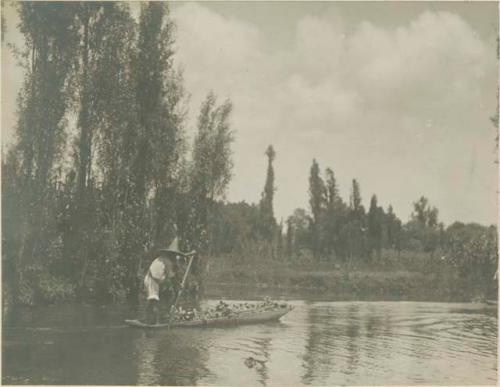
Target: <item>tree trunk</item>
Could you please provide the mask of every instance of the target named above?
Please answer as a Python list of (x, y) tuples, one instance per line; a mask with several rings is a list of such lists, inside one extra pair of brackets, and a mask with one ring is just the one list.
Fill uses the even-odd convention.
[(79, 156), (79, 166), (78, 187), (79, 199), (81, 200), (87, 185), (88, 175), (90, 172), (89, 166), (90, 162), (90, 140), (91, 140), (89, 124), (89, 100), (88, 96), (89, 90), (88, 78), (89, 46), (89, 16), (85, 14), (83, 22), (83, 32), (84, 46), (82, 55), (83, 69), (83, 85), (81, 93), (81, 105), (79, 119), (80, 133)]

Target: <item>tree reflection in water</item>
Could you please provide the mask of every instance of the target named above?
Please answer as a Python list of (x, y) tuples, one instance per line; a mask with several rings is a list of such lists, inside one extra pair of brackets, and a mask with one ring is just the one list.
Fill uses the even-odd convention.
[(355, 374), (356, 369), (358, 365), (360, 353), (360, 350), (358, 342), (360, 334), (360, 327), (359, 308), (355, 305), (351, 305), (347, 310), (347, 327), (345, 336), (347, 341), (347, 349), (348, 353), (347, 360), (347, 374)]
[(140, 332), (135, 343), (135, 347), (138, 354), (137, 385), (196, 385), (199, 380), (209, 375), (210, 373), (206, 366), (208, 355), (207, 346), (203, 344), (196, 332), (188, 330), (175, 329), (168, 331), (165, 330)]
[(266, 387), (268, 379), (267, 361), (268, 362), (270, 358), (269, 352), (270, 353), (272, 338), (270, 337), (264, 337), (253, 340), (256, 345), (255, 351), (256, 359), (261, 360), (256, 362), (255, 366), (248, 368), (253, 368), (259, 376), (258, 379), (259, 383)]
[(343, 364), (336, 359), (336, 353), (341, 352), (346, 343), (341, 341), (347, 337), (351, 338), (348, 348), (350, 355), (348, 363), (353, 366), (356, 360), (354, 355), (356, 354), (355, 340), (358, 327), (351, 324), (345, 325), (337, 317), (337, 310), (333, 308), (329, 308), (328, 313), (312, 304), (307, 307), (307, 324), (308, 329), (305, 347), (305, 353), (303, 357), (303, 364), (304, 372), (301, 378), (302, 383), (307, 384), (320, 384), (325, 383), (329, 375), (336, 372), (340, 368), (346, 368)]
[(310, 305), (307, 309), (307, 325), (308, 329), (303, 360), (304, 372), (300, 381), (305, 384), (330, 384), (333, 376), (340, 383), (345, 383), (349, 376), (359, 372), (361, 354), (370, 359), (375, 359), (379, 348), (384, 343), (379, 340), (388, 317), (367, 311), (367, 315), (363, 316), (358, 304), (344, 305), (340, 304), (327, 306)]

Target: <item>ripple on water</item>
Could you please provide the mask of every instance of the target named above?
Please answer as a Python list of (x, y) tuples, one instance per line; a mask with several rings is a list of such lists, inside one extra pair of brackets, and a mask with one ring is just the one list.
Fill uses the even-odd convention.
[[(218, 328), (145, 332), (126, 328), (119, 324), (132, 313), (121, 309), (111, 310), (71, 307), (51, 308), (50, 312), (32, 309), (3, 331), (3, 382), (17, 384), (87, 384), (196, 385), (265, 385), (410, 384), (495, 384), (497, 365), (497, 319), (466, 304), (391, 302), (325, 302), (317, 303), (296, 301), (294, 310), (284, 317), (280, 323), (262, 324), (224, 329)], [(263, 362), (257, 367), (248, 367), (244, 362), (250, 356)]]

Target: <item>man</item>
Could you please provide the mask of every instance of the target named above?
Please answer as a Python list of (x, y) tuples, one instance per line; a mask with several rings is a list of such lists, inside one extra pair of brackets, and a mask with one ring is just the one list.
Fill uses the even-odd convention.
[(181, 260), (185, 261), (186, 257), (196, 254), (194, 251), (185, 254), (179, 250), (177, 237), (176, 237), (168, 248), (159, 250), (159, 255), (151, 264), (147, 273), (144, 279), (144, 283), (147, 295), (147, 322), (159, 324), (160, 320), (160, 308), (159, 304), (161, 291), (163, 289), (177, 289), (179, 285), (180, 268)]

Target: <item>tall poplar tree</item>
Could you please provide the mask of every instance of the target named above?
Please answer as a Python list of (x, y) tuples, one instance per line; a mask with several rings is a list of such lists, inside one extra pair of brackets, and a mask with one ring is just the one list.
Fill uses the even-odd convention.
[(97, 233), (91, 231), (93, 244), (99, 247), (88, 257), (92, 262), (90, 277), (97, 280), (103, 293), (99, 297), (115, 297), (118, 292), (128, 293), (132, 297), (135, 292), (137, 265), (139, 254), (135, 243), (136, 226), (130, 215), (132, 209), (130, 196), (132, 156), (135, 145), (135, 136), (137, 121), (132, 65), (136, 32), (134, 22), (127, 3), (112, 3), (103, 8), (103, 17), (99, 26), (99, 34), (102, 38), (94, 51), (95, 70), (92, 75), (92, 102), (94, 142), (93, 159), (94, 170), (100, 181), (98, 193), (89, 200), (96, 208), (93, 224), (97, 224)]
[(312, 218), (310, 226), (313, 256), (317, 257), (321, 254), (322, 246), (322, 234), (323, 230), (322, 226), (322, 222), (326, 206), (327, 197), (327, 193), (323, 179), (321, 177), (319, 164), (317, 162), (314, 158), (310, 169), (309, 184), (309, 202), (311, 210)]
[(76, 118), (76, 134), (74, 138), (72, 175), (76, 176), (70, 180), (74, 194), (67, 212), (70, 227), (64, 231), (63, 237), (65, 257), (71, 260), (67, 264), (77, 288), (77, 294), (80, 299), (86, 296), (87, 279), (90, 275), (96, 258), (93, 249), (96, 245), (101, 233), (98, 211), (99, 207), (94, 173), (95, 149), (98, 122), (100, 117), (97, 107), (99, 97), (94, 75), (99, 72), (98, 63), (102, 53), (102, 45), (106, 40), (107, 28), (105, 28), (109, 12), (115, 5), (111, 3), (97, 2), (75, 2), (71, 4), (61, 3), (63, 9), (73, 9), (74, 14), (72, 28), (78, 33), (77, 50), (71, 81), (73, 87), (74, 111)]
[(189, 191), (187, 195), (188, 201), (183, 203), (185, 217), (182, 219), (185, 239), (190, 248), (201, 249), (207, 249), (210, 238), (208, 227), (210, 214), (215, 200), (223, 198), (232, 175), (233, 166), (231, 145), (233, 141), (233, 134), (230, 124), (230, 117), (232, 109), (232, 103), (228, 100), (218, 106), (215, 94), (209, 93), (202, 105), (198, 119), (198, 130), (194, 140), (191, 166), (186, 172), (189, 176)]
[(287, 221), (286, 222), (287, 227), (286, 232), (286, 255), (289, 259), (292, 257), (294, 248), (293, 242), (294, 244), (293, 225), (293, 221), (291, 217), (288, 217)]
[(19, 260), (16, 271), (29, 299), (37, 297), (37, 285), (39, 273), (32, 276), (22, 276), (30, 266), (37, 273), (41, 268), (41, 259), (48, 257), (46, 253), (52, 240), (54, 231), (53, 196), (54, 167), (60, 160), (65, 134), (64, 127), (68, 104), (68, 79), (74, 59), (76, 33), (72, 25), (73, 17), (73, 7), (61, 7), (60, 4), (48, 2), (23, 2), (18, 5), (20, 21), (19, 27), (25, 41), (25, 49), (21, 56), (25, 72), (24, 83), (18, 97), (18, 107), (17, 138), (13, 151), (19, 159), (20, 167), (20, 190), (22, 194), (19, 218), (22, 225), (20, 248), (18, 254)]
[(402, 228), (402, 223), (400, 219), (395, 215), (392, 205), (389, 205), (386, 215), (387, 244), (388, 248), (394, 249), (400, 252), (401, 248)]
[[(174, 189), (168, 190), (177, 170), (177, 163), (182, 153), (183, 135), (182, 126), (185, 113), (183, 104), (184, 96), (182, 76), (174, 67), (174, 25), (170, 17), (168, 5), (162, 2), (146, 2), (141, 4), (136, 60), (134, 62), (135, 91), (136, 97), (138, 126), (137, 131), (136, 151), (134, 155), (133, 171), (134, 177), (134, 190), (138, 200), (144, 203), (150, 191), (158, 201), (165, 201), (161, 196), (167, 192), (172, 193)], [(156, 218), (157, 236), (160, 236), (163, 227)]]
[(349, 251), (350, 258), (362, 258), (362, 255), (367, 253), (366, 248), (366, 239), (365, 210), (362, 204), (361, 192), (359, 184), (356, 179), (353, 178), (350, 199), (348, 221), (345, 226), (344, 234), (348, 241)]
[(274, 231), (276, 227), (276, 220), (274, 216), (273, 202), (274, 198), (274, 194), (276, 190), (274, 180), (275, 177), (273, 163), (276, 157), (276, 153), (272, 145), (269, 145), (265, 153), (268, 159), (266, 180), (259, 207), (261, 216), (262, 227), (261, 231), (262, 237), (266, 240), (271, 241), (275, 232)]
[(376, 251), (379, 257), (380, 257), (382, 245), (383, 223), (384, 214), (382, 208), (379, 207), (377, 203), (377, 199), (376, 195), (373, 195), (370, 202), (370, 206), (368, 214), (367, 224), (367, 228), (369, 247), (369, 255), (372, 256), (374, 250)]
[(341, 253), (343, 245), (340, 233), (342, 225), (346, 221), (345, 216), (345, 205), (338, 193), (338, 185), (333, 170), (327, 167), (325, 172), (326, 178), (325, 180), (326, 184), (326, 207), (324, 219), (324, 241), (325, 247), (328, 251), (329, 254), (334, 253), (338, 255)]

